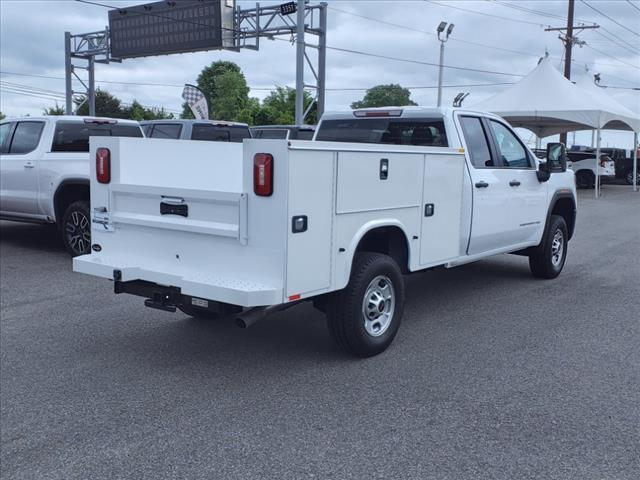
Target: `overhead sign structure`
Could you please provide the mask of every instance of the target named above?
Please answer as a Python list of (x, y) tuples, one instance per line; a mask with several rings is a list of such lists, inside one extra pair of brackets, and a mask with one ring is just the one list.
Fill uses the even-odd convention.
[(235, 2), (227, 0), (184, 0), (180, 1), (164, 1), (111, 10), (109, 12), (109, 24), (111, 56), (121, 59), (229, 48), (233, 47), (234, 14)]

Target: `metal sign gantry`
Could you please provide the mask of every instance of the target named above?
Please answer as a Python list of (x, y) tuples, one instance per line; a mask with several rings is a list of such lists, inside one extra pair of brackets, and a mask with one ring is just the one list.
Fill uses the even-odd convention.
[[(225, 49), (236, 51), (243, 49), (259, 50), (261, 38), (274, 39), (281, 36), (290, 36), (290, 42), (296, 44), (296, 94), (295, 117), (296, 124), (301, 125), (314, 104), (317, 104), (318, 118), (324, 113), (325, 99), (327, 12), (327, 3), (309, 4), (307, 0), (298, 0), (293, 2), (263, 7), (256, 3), (256, 7), (248, 9), (235, 8), (233, 40), (234, 47)], [(84, 94), (89, 104), (90, 115), (95, 115), (95, 63), (121, 62), (122, 60), (111, 56), (109, 29), (102, 31), (73, 35), (66, 31), (65, 36), (66, 114), (73, 114), (73, 94)], [(314, 101), (304, 112), (304, 88), (315, 89)], [(315, 80), (315, 84), (305, 84), (305, 64), (308, 66)], [(74, 75), (87, 90), (80, 92), (74, 92), (72, 83)], [(74, 72), (78, 69), (88, 70), (87, 83)], [(306, 34), (318, 36), (317, 43), (306, 43), (305, 38)], [(86, 66), (74, 65), (74, 59), (86, 61)], [(308, 49), (315, 50), (317, 55), (309, 55)], [(316, 60), (314, 68), (313, 56)]]
[[(118, 62), (122, 60), (111, 58), (110, 52), (109, 29), (105, 26), (106, 30), (75, 35), (65, 31), (65, 89), (66, 97), (65, 112), (68, 116), (73, 114), (73, 95), (78, 94), (84, 96), (89, 105), (89, 112), (90, 116), (95, 116), (95, 63), (102, 63)], [(72, 82), (74, 77), (85, 87), (85, 91), (74, 91)], [(79, 69), (88, 71), (88, 79), (86, 83), (75, 71)], [(74, 60), (86, 61), (86, 66), (74, 64)]]

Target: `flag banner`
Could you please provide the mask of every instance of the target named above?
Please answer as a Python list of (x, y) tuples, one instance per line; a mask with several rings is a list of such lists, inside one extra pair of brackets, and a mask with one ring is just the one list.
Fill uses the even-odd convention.
[(186, 83), (182, 93), (182, 97), (190, 107), (196, 119), (205, 120), (209, 119), (208, 103), (204, 93), (197, 87)]

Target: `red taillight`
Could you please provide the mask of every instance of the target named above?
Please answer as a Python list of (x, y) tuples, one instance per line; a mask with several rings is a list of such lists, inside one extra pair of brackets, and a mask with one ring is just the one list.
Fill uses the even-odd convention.
[(111, 178), (110, 157), (110, 153), (109, 149), (105, 148), (98, 148), (96, 152), (96, 176), (99, 183), (105, 184), (110, 182)]
[(259, 196), (271, 196), (273, 192), (273, 167), (274, 160), (272, 154), (263, 153), (259, 153), (254, 155), (254, 193)]

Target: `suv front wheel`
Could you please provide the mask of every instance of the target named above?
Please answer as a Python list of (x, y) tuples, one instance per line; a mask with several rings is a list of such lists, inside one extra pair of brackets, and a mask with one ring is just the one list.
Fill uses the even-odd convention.
[(61, 226), (64, 244), (68, 252), (74, 257), (81, 255), (88, 254), (91, 249), (91, 232), (90, 211), (89, 202), (85, 200), (80, 200), (70, 204), (64, 214)]

